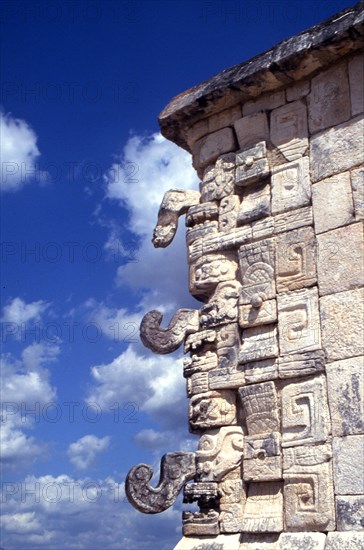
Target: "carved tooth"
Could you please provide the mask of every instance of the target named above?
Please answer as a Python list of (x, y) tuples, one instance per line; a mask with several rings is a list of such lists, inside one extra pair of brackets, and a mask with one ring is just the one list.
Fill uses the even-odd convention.
[(159, 328), (163, 318), (163, 314), (155, 310), (148, 312), (143, 318), (140, 327), (140, 336), (143, 343), (147, 348), (158, 354), (167, 354), (176, 350), (182, 343), (186, 335), (197, 332), (199, 328), (199, 314), (197, 310), (185, 309), (180, 309), (174, 315), (167, 328)]

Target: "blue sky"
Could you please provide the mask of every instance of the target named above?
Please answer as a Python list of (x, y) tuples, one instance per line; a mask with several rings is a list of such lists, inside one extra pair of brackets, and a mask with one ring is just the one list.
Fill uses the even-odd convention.
[(152, 308), (162, 309), (168, 318), (179, 307), (194, 307), (195, 301), (188, 296), (183, 224), (170, 248), (155, 251), (150, 242), (161, 198), (168, 188), (196, 188), (198, 183), (188, 154), (159, 136), (157, 116), (173, 96), (235, 64), (242, 62), (352, 4), (343, 0), (169, 1), (21, 1), (1, 2), (1, 133), (2, 403), (2, 547), (9, 549), (171, 549), (180, 537), (181, 502), (162, 514), (148, 517), (135, 511), (125, 500), (123, 488), (126, 472), (137, 462), (151, 463), (158, 471), (161, 454), (170, 451), (195, 449), (196, 439), (188, 434), (181, 350), (170, 356), (155, 356), (142, 347), (137, 331), (142, 316)]

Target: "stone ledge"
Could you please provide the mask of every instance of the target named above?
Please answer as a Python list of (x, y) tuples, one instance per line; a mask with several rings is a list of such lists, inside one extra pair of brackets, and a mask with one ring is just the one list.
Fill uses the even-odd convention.
[(264, 93), (274, 91), (288, 84), (312, 74), (336, 61), (343, 56), (361, 48), (363, 44), (363, 31), (364, 27), (362, 3), (360, 2), (354, 6), (345, 10), (299, 34), (285, 40), (271, 49), (247, 61), (225, 70), (206, 81), (186, 91), (172, 99), (159, 116), (159, 122), (162, 134), (168, 139), (189, 151), (186, 131), (199, 121), (207, 117), (220, 112), (239, 103), (243, 103)]

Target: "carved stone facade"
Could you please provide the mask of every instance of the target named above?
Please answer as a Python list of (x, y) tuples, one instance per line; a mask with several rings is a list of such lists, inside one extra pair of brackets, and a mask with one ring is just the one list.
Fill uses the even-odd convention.
[(158, 354), (170, 353), (184, 343), (184, 371), (189, 402), (189, 428), (200, 437), (196, 453), (169, 453), (162, 458), (160, 483), (154, 488), (149, 485), (153, 470), (147, 465), (135, 466), (127, 475), (126, 490), (131, 503), (143, 513), (157, 513), (169, 507), (184, 486), (184, 503), (196, 502), (200, 510), (183, 512), (183, 537), (176, 550), (309, 549), (363, 549), (364, 464), (363, 381), (363, 178), (364, 174), (363, 105), (363, 14), (358, 5), (259, 56), (250, 62), (230, 69), (174, 99), (159, 117), (163, 134), (192, 153), (193, 163), (201, 179), (199, 192), (170, 190), (163, 199), (153, 240), (155, 246), (166, 247), (174, 237), (179, 216), (186, 214), (190, 293), (202, 303), (200, 310), (178, 310), (167, 328), (161, 328), (162, 315), (155, 311), (146, 314), (140, 327), (143, 343)]

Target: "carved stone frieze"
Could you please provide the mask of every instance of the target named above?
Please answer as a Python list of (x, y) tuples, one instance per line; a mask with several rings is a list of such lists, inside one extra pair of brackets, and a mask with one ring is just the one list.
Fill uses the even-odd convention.
[(199, 203), (200, 199), (200, 193), (196, 191), (184, 191), (176, 189), (173, 189), (166, 192), (162, 201), (159, 211), (157, 224), (153, 234), (153, 245), (156, 247), (167, 247), (172, 241), (175, 235), (177, 229), (179, 216), (186, 213), (189, 207)]
[(244, 419), (247, 429), (249, 435), (254, 435), (265, 434), (269, 432), (278, 432), (280, 429), (280, 421), (279, 417), (277, 393), (275, 387), (274, 382), (265, 382), (246, 386), (239, 389), (239, 394), (242, 404)]
[(293, 230), (287, 233), (280, 234), (277, 238), (277, 255), (276, 260), (277, 282), (277, 288), (278, 292), (284, 292), (312, 286), (317, 282), (316, 271), (316, 252), (317, 246), (313, 228), (306, 227), (301, 229)]
[(243, 520), (241, 526), (241, 531), (259, 533), (273, 533), (283, 531), (283, 486), (282, 482), (252, 482), (249, 483), (248, 496), (245, 507)]
[(224, 232), (230, 231), (236, 228), (237, 224), (238, 212), (240, 204), (240, 200), (239, 196), (235, 195), (230, 195), (232, 196), (225, 197), (220, 201), (219, 212), (219, 231)]
[(236, 416), (236, 397), (235, 392), (228, 390), (222, 390), (218, 392), (214, 391), (203, 394), (195, 395), (190, 399), (189, 410), (189, 421), (191, 431), (206, 429), (222, 426), (235, 425), (237, 421)]
[(243, 458), (244, 440), (244, 436), (242, 428), (238, 426), (229, 426), (207, 432), (201, 436), (198, 448), (196, 452), (196, 460), (197, 478), (201, 481), (222, 481), (236, 472), (239, 476), (234, 480), (239, 479), (240, 468)]
[(125, 487), (126, 494), (130, 503), (138, 510), (144, 513), (151, 514), (162, 512), (171, 506), (175, 501), (180, 491), (186, 482), (194, 478), (196, 471), (195, 459), (196, 455), (192, 452), (176, 452), (174, 453), (168, 453), (163, 456), (161, 462), (161, 473), (158, 485), (154, 488), (149, 483), (153, 475), (153, 470), (149, 465), (141, 464), (134, 466), (129, 472), (126, 478)]
[(211, 328), (223, 324), (229, 324), (237, 321), (238, 313), (238, 299), (239, 299), (241, 284), (237, 281), (233, 280), (219, 283), (208, 303), (200, 308), (200, 324), (201, 328)]
[(239, 363), (248, 363), (278, 356), (278, 350), (277, 327), (274, 325), (261, 325), (263, 326), (254, 327), (243, 330), (242, 345), (239, 354)]
[(274, 239), (268, 239), (266, 240), (244, 245), (239, 248), (239, 259), (242, 281), (242, 287), (241, 304), (259, 305), (265, 300), (274, 298), (276, 293), (275, 288), (275, 243)]
[(268, 159), (267, 158), (266, 145), (265, 140), (256, 144), (255, 147), (241, 151), (236, 154), (236, 185), (240, 186), (244, 186), (252, 184), (265, 178), (270, 174)]
[(226, 281), (235, 280), (237, 272), (237, 261), (234, 254), (228, 253), (223, 254), (210, 254), (201, 257), (190, 265), (190, 292), (195, 296), (209, 296), (215, 289), (218, 283)]
[(246, 481), (272, 481), (282, 479), (282, 466), (281, 443), (281, 437), (279, 432), (272, 432), (266, 434), (250, 436), (245, 436), (244, 456), (243, 465), (243, 479)]
[(182, 514), (182, 527), (184, 536), (196, 536), (219, 535), (219, 526), (218, 524), (219, 512), (213, 509), (199, 512), (194, 512), (184, 511)]
[(224, 197), (231, 195), (234, 191), (235, 153), (229, 153), (218, 158), (215, 164), (207, 168), (204, 173), (203, 179), (200, 186), (201, 196), (201, 203), (220, 200)]
[(153, 309), (143, 317), (140, 327), (140, 336), (143, 343), (146, 347), (159, 354), (167, 354), (172, 352), (179, 348), (187, 334), (198, 332), (199, 326), (199, 315), (197, 310), (185, 309), (180, 309), (174, 315), (167, 328), (159, 328), (163, 318), (163, 314)]

